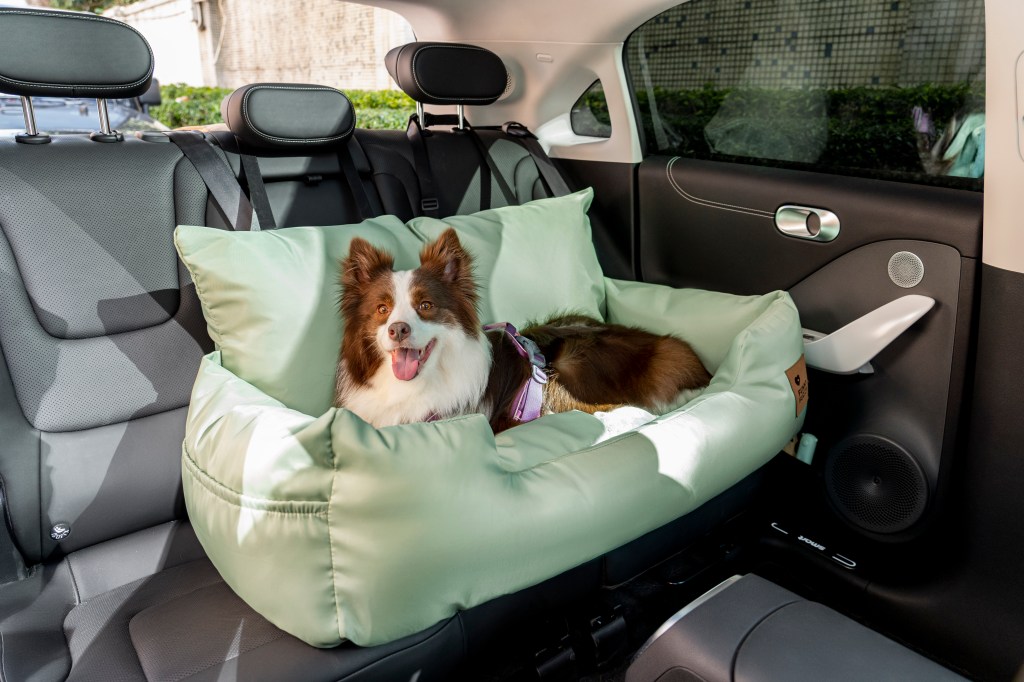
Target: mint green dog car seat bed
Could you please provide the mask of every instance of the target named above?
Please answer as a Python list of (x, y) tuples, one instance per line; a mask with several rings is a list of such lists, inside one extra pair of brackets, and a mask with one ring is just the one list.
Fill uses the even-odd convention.
[[(217, 351), (204, 358), (193, 391), (183, 448), (184, 495), (194, 529), (214, 564), (237, 594), (277, 626), (315, 646), (330, 647), (347, 639), (359, 645), (376, 645), (418, 632), (462, 609), (526, 588), (616, 548), (697, 508), (766, 463), (800, 428), (804, 414), (786, 372), (800, 365), (802, 345), (798, 313), (786, 292), (746, 297), (605, 279), (597, 265), (586, 215), (593, 194), (585, 192), (441, 220), (382, 217), (351, 226), (291, 228), (264, 232), (236, 232), (181, 225), (175, 233), (177, 247), (194, 280)], [(578, 310), (610, 321), (678, 335), (690, 342), (714, 377), (708, 389), (687, 404), (640, 427), (607, 439), (600, 419), (578, 412), (549, 415), (494, 436), (482, 415), (376, 429), (348, 411), (330, 406), (342, 328), (337, 314), (338, 264), (355, 235), (393, 252), (398, 270), (416, 267), (419, 249), (451, 224), (475, 259), (483, 320), (521, 323), (561, 310)]]

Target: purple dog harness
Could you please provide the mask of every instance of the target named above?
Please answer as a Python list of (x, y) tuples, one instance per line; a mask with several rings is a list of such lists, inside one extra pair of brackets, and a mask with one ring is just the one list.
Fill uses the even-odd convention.
[[(538, 418), (541, 414), (543, 403), (543, 388), (548, 379), (544, 371), (546, 360), (536, 343), (527, 337), (521, 336), (512, 324), (507, 322), (490, 324), (483, 327), (484, 331), (502, 331), (511, 339), (520, 356), (531, 363), (532, 374), (518, 391), (510, 409), (510, 415), (515, 422), (524, 423)], [(442, 419), (441, 415), (433, 412), (425, 418), (425, 422), (433, 422)]]
[(531, 363), (532, 374), (518, 391), (512, 404), (510, 415), (514, 421), (522, 423), (528, 422), (538, 418), (541, 414), (543, 403), (543, 387), (547, 382), (547, 376), (544, 371), (546, 361), (544, 356), (535, 342), (527, 337), (521, 336), (512, 324), (507, 322), (490, 324), (483, 327), (484, 331), (498, 330), (504, 332), (511, 340), (519, 355)]

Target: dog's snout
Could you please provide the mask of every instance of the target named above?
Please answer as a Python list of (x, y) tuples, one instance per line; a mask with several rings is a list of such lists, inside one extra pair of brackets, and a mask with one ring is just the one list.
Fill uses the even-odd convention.
[(389, 338), (397, 342), (401, 342), (410, 336), (411, 330), (409, 325), (404, 322), (395, 322), (390, 325), (388, 329)]

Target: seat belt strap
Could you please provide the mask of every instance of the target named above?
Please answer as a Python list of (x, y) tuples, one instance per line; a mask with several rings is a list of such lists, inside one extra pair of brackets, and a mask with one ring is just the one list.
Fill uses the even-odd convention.
[(242, 153), (240, 157), (241, 161), (242, 179), (248, 188), (249, 199), (257, 216), (260, 230), (276, 229), (276, 222), (273, 215), (263, 178), (257, 160), (254, 156)]
[(171, 141), (180, 148), (184, 155), (193, 165), (206, 185), (214, 202), (226, 218), (232, 230), (239, 231), (252, 231), (253, 207), (230, 168), (200, 135), (182, 131), (172, 131), (167, 134)]
[(256, 213), (260, 229), (275, 229), (276, 225), (261, 171), (255, 156), (243, 152), (241, 142), (228, 130), (212, 130), (206, 132), (207, 137), (211, 137), (223, 151), (233, 153), (239, 156), (240, 162), (240, 175), (239, 180)]
[[(491, 175), (497, 183), (507, 205), (512, 206), (520, 203), (500, 171), (477, 132), (467, 124), (465, 129), (474, 142), (482, 159), (489, 170)], [(486, 183), (489, 192), (490, 182)], [(491, 208), (489, 200), (487, 208)], [(481, 176), (483, 185), (484, 178)]]
[(406, 134), (412, 148), (415, 170), (420, 190), (420, 209), (424, 215), (434, 218), (439, 218), (439, 203), (436, 193), (425, 140), (425, 135), (422, 129), (418, 115), (413, 113), (409, 119)]
[(504, 124), (501, 129), (507, 136), (515, 138), (525, 147), (533, 159), (551, 196), (563, 196), (569, 194), (571, 191), (564, 179), (533, 133), (525, 126), (517, 122), (512, 121)]
[(361, 221), (377, 216), (371, 206), (370, 201), (349, 149), (347, 142), (338, 145), (337, 156), (348, 187), (357, 209)]

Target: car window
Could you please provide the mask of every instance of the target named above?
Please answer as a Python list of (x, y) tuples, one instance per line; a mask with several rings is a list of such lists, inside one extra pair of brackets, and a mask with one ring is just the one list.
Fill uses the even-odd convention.
[(591, 137), (610, 138), (612, 130), (607, 101), (601, 81), (597, 80), (582, 94), (572, 107), (570, 115), (570, 121), (573, 132), (578, 135)]
[(626, 62), (647, 152), (839, 173), (981, 189), (984, 166), (984, 0), (866, 0), (692, 0), (657, 15), (637, 29), (626, 43)]

